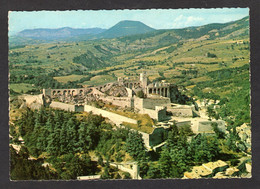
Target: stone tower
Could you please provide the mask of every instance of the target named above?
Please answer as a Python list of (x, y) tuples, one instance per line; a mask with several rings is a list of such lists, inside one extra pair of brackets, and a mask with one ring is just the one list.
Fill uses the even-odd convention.
[(140, 75), (140, 82), (143, 89), (146, 89), (147, 85), (147, 79), (146, 72), (142, 72)]

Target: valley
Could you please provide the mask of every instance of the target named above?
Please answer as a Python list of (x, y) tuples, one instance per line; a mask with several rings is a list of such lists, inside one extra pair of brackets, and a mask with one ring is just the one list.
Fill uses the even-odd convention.
[[(140, 22), (130, 21), (122, 21), (107, 30), (96, 30), (91, 34), (77, 34), (59, 38), (59, 33), (52, 34), (53, 40), (38, 36), (32, 31), (27, 31), (26, 36), (21, 35), (10, 37), (9, 53), (10, 91), (10, 119), (15, 123), (11, 125), (11, 134), (15, 143), (19, 143), (18, 139), (21, 135), (30, 151), (22, 152), (38, 158), (39, 163), (52, 163), (51, 169), (41, 170), (49, 175), (43, 174), (41, 178), (48, 179), (75, 179), (85, 172), (89, 175), (100, 174), (103, 179), (129, 179), (130, 175), (110, 167), (108, 162), (127, 164), (133, 161), (138, 162), (141, 178), (183, 178), (193, 167), (219, 160), (227, 161), (230, 167), (243, 166), (250, 161), (251, 153), (251, 147), (238, 136), (236, 130), (244, 124), (250, 128), (250, 57), (249, 16), (239, 20), (222, 24), (210, 24), (202, 26), (179, 29), (156, 30)], [(192, 107), (199, 111), (201, 116), (198, 120), (211, 123), (224, 120), (225, 130), (224, 134), (219, 130), (215, 128), (215, 134), (208, 136), (179, 128), (176, 121), (169, 122), (165, 117), (162, 121), (153, 117), (151, 110), (143, 105), (136, 113), (133, 109), (146, 101), (153, 105), (153, 109), (159, 114), (162, 109), (156, 109), (156, 100), (163, 101), (164, 96), (172, 101), (167, 104), (167, 110), (175, 111), (173, 106), (179, 106), (183, 108)], [(75, 106), (84, 104), (79, 102), (85, 100), (84, 112), (71, 112), (55, 110), (50, 107), (33, 111), (24, 107), (25, 101), (20, 99), (23, 94), (30, 95), (48, 95), (54, 103), (67, 101)], [(159, 139), (164, 141), (161, 151), (153, 150), (155, 143), (144, 147), (144, 142), (139, 132), (146, 132), (153, 137), (152, 133), (156, 127), (163, 127), (167, 125), (169, 132)], [(135, 119), (136, 123), (123, 123), (124, 127), (117, 128), (114, 124), (97, 115), (93, 115), (91, 110), (85, 111), (90, 105), (107, 111), (110, 116), (115, 114)], [(126, 97), (132, 100), (129, 106), (122, 107), (126, 96), (120, 82), (128, 89), (128, 81), (135, 81), (139, 76), (144, 95), (135, 91)], [(151, 90), (158, 85), (172, 87), (171, 96), (167, 94), (166, 89), (150, 93), (147, 86), (150, 82)], [(81, 172), (76, 173), (74, 165), (70, 162), (79, 163)], [(68, 92), (78, 90), (75, 98), (73, 93), (66, 96)], [(249, 157), (246, 162), (238, 161), (245, 156)], [(143, 73), (147, 78), (147, 84), (143, 84)], [(104, 89), (111, 82), (113, 88)], [(240, 175), (247, 177), (248, 173), (244, 171)], [(196, 116), (192, 115), (190, 119), (194, 120)], [(57, 90), (63, 91), (64, 97)], [(82, 95), (83, 89), (85, 97), (81, 99)], [(154, 103), (150, 102), (149, 94)], [(50, 99), (44, 99), (43, 104)], [(108, 101), (110, 97), (115, 101)], [(165, 116), (169, 114), (165, 109)], [(130, 129), (137, 130), (132, 133)], [(28, 159), (23, 160), (29, 164)]]

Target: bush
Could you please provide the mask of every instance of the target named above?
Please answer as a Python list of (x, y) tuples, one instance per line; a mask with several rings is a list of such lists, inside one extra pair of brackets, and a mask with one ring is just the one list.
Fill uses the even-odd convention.
[(138, 96), (136, 97), (143, 98), (144, 98), (144, 94), (143, 91), (138, 91), (136, 95)]
[(215, 54), (208, 52), (206, 55), (207, 57), (212, 58), (216, 58), (217, 56)]

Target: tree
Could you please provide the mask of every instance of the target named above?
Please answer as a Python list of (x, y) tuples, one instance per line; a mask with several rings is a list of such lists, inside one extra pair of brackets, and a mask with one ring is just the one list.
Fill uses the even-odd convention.
[(61, 153), (60, 148), (60, 136), (61, 126), (59, 122), (58, 121), (55, 125), (55, 128), (53, 133), (51, 133), (47, 139), (48, 141), (47, 152), (51, 154), (52, 155), (57, 155)]
[(77, 123), (74, 117), (71, 117), (66, 124), (67, 132), (67, 141), (68, 139), (67, 147), (67, 151), (72, 152), (76, 152), (77, 146), (78, 137), (77, 128)]
[(144, 143), (142, 137), (143, 136), (136, 131), (134, 132), (129, 132), (128, 138), (126, 140), (126, 145), (125, 143), (126, 150), (133, 158), (137, 160), (141, 160), (145, 159), (145, 150)]
[(203, 134), (199, 134), (195, 137), (193, 137), (189, 145), (188, 152), (188, 156), (190, 156), (190, 160), (196, 163), (196, 164), (200, 164), (211, 161), (218, 158), (220, 151), (218, 140), (216, 137), (207, 137), (207, 136)]
[(216, 114), (216, 112), (214, 111), (212, 107), (208, 106), (207, 109), (208, 117), (211, 118), (215, 118)]
[(145, 96), (143, 91), (141, 90), (139, 91), (138, 91), (136, 95), (138, 96), (136, 97), (142, 98), (146, 97)]
[(11, 147), (10, 150), (11, 159), (10, 166), (11, 164), (10, 175), (12, 180), (39, 180), (56, 179), (58, 178), (57, 174), (53, 172), (52, 173), (48, 167), (46, 167), (46, 168), (42, 166), (43, 161), (39, 159), (40, 160), (28, 160), (29, 154), (29, 152), (27, 148), (23, 146), (18, 153)]
[(146, 174), (145, 178), (150, 179), (161, 178), (161, 175), (159, 167), (152, 163), (149, 165), (149, 168), (147, 172), (147, 176)]
[(189, 159), (188, 154), (188, 150), (187, 139), (185, 134), (182, 129), (180, 131), (177, 127), (176, 124), (174, 124), (168, 134), (168, 138), (166, 142), (166, 145), (164, 146), (159, 160), (160, 172), (162, 178), (180, 178), (182, 177), (184, 172), (189, 169), (188, 162)]
[(170, 128), (170, 132), (169, 130), (168, 135), (167, 144), (173, 146), (177, 144), (179, 136), (179, 132), (178, 127), (177, 128), (175, 121), (174, 123)]
[(215, 54), (208, 52), (206, 55), (207, 57), (212, 58), (216, 58), (217, 56)]
[(105, 165), (104, 170), (101, 176), (102, 179), (111, 179), (112, 177), (110, 173), (109, 174), (110, 170), (109, 163), (108, 160)]
[(97, 153), (98, 163), (100, 166), (104, 166), (103, 159), (100, 153)]
[(239, 138), (238, 133), (237, 135), (236, 129), (234, 126), (231, 130), (230, 128), (229, 134), (227, 140), (227, 145), (229, 149), (235, 151), (235, 152), (239, 151), (236, 145), (236, 142)]
[(86, 152), (90, 149), (94, 149), (92, 148), (96, 145), (93, 145), (98, 141), (95, 141), (96, 134), (98, 134), (96, 130), (95, 129), (95, 125), (92, 124), (94, 123), (87, 124), (86, 122), (82, 122), (79, 127), (78, 133), (79, 137), (78, 145), (80, 150), (84, 151), (82, 152)]
[(224, 139), (225, 137), (225, 133), (218, 128), (218, 124), (215, 122), (214, 121), (211, 125), (218, 139)]

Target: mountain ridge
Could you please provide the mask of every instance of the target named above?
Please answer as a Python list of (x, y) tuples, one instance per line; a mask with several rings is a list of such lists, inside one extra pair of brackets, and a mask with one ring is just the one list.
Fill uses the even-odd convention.
[(97, 28), (98, 27), (92, 28), (75, 28), (67, 27), (63, 27), (61, 28), (52, 29), (50, 28), (42, 28), (30, 29), (26, 29), (18, 33), (17, 36), (22, 37), (26, 37), (34, 39), (50, 40), (54, 39), (58, 39), (72, 37), (79, 35), (87, 35), (85, 34), (91, 35), (100, 33), (105, 31), (107, 29)]
[(125, 20), (119, 22), (107, 30), (99, 34), (101, 36), (99, 37), (108, 38), (113, 38), (130, 35), (141, 34), (153, 31), (155, 31), (155, 29), (150, 27), (143, 23), (139, 21)]
[[(249, 20), (249, 16), (243, 18), (238, 20), (225, 23), (212, 23), (200, 26), (196, 26), (177, 29), (155, 29), (150, 27), (139, 21), (125, 20), (119, 22), (110, 28), (108, 29), (95, 28), (83, 29), (77, 29), (66, 27), (55, 29), (41, 29), (41, 28), (29, 30), (23, 30), (23, 32), (28, 32), (32, 31), (36, 32), (35, 37), (31, 37), (30, 35), (22, 34), (24, 35), (10, 36), (9, 41), (10, 46), (24, 45), (28, 44), (60, 41), (75, 42), (93, 40), (105, 39), (116, 38), (120, 38), (120, 40), (136, 40), (136, 38), (143, 39), (150, 38), (157, 35), (164, 35), (163, 40), (170, 43), (185, 39), (200, 38), (198, 37), (209, 36), (209, 38), (215, 38), (224, 37), (228, 34), (231, 34), (228, 37), (249, 33), (249, 29), (248, 24)], [(40, 37), (37, 33), (39, 29), (44, 31), (43, 33), (47, 31), (60, 31), (64, 32), (59, 35), (57, 33), (44, 39)], [(233, 32), (240, 29), (240, 33), (235, 33)], [(78, 31), (72, 35), (71, 33), (72, 31)]]

